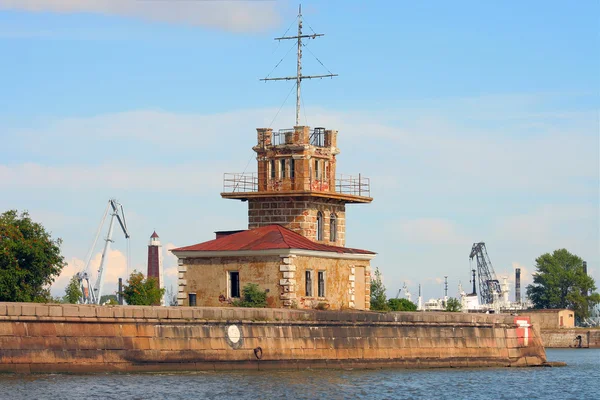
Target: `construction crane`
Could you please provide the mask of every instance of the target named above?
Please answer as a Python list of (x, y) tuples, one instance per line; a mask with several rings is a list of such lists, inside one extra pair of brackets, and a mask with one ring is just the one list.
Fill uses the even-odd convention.
[(402, 289), (399, 289), (397, 294), (395, 298), (398, 299), (400, 298), (402, 290), (406, 291), (405, 292), (405, 295), (408, 300), (411, 301), (411, 296), (412, 296), (406, 284), (406, 282), (404, 282)]
[[(104, 213), (102, 220), (98, 229), (93, 243), (88, 254), (85, 270), (76, 274), (82, 294), (82, 296), (79, 301), (82, 304), (100, 304), (104, 280), (104, 275), (107, 267), (106, 260), (110, 249), (110, 245), (113, 241), (112, 236), (114, 225), (114, 220), (117, 220), (124, 234), (126, 239), (130, 238), (129, 232), (127, 228), (123, 207), (116, 199), (110, 199)], [(92, 254), (109, 211), (111, 216), (107, 235), (102, 253), (101, 260), (95, 284), (91, 287), (89, 270)], [(129, 254), (127, 254), (127, 260), (129, 260)]]
[(498, 299), (501, 295), (502, 291), (491, 262), (487, 253), (486, 247), (484, 242), (481, 242), (473, 244), (469, 259), (471, 260), (476, 257), (477, 267), (477, 272), (479, 283), (479, 293), (481, 304), (493, 304), (494, 300)]

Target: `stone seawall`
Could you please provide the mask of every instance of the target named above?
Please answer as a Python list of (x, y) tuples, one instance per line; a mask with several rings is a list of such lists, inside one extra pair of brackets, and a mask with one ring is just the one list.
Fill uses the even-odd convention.
[(541, 330), (541, 336), (543, 343), (546, 348), (600, 348), (600, 329), (578, 328), (566, 329), (547, 329)]
[(413, 368), (454, 367), (529, 366), (543, 364), (547, 359), (540, 339), (529, 325), (508, 315), (477, 315), (473, 314), (401, 312), (389, 313), (267, 309), (61, 305), (39, 305), (27, 303), (0, 303), (0, 372), (69, 372), (180, 371), (233, 369), (364, 368), (399, 367)]

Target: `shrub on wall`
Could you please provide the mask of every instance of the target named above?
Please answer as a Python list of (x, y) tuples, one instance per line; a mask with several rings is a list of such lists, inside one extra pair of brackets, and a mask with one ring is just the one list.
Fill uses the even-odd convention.
[(389, 308), (386, 295), (386, 289), (384, 284), (382, 280), (381, 273), (377, 267), (371, 280), (370, 293), (370, 309), (378, 311), (389, 311)]
[(445, 311), (450, 312), (457, 312), (461, 311), (461, 301), (455, 298), (449, 298), (446, 304)]
[(243, 287), (242, 292), (243, 296), (241, 300), (235, 301), (232, 304), (237, 307), (262, 308), (267, 307), (267, 291), (261, 290), (258, 284), (249, 283)]
[(322, 310), (320, 311), (328, 310), (330, 308), (330, 304), (329, 304), (325, 302), (319, 302), (314, 308), (317, 310)]
[(128, 305), (160, 305), (161, 299), (164, 294), (165, 290), (159, 287), (158, 280), (152, 277), (144, 278), (144, 275), (140, 272), (134, 271), (130, 276), (126, 284), (123, 288), (123, 295)]
[(417, 309), (417, 305), (407, 299), (403, 298), (393, 298), (388, 300), (388, 306), (391, 311), (416, 311)]

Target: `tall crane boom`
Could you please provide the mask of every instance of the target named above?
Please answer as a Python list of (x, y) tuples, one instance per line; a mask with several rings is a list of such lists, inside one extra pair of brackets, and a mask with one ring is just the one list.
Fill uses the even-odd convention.
[(479, 293), (481, 304), (492, 304), (494, 301), (494, 297), (499, 298), (502, 292), (500, 286), (500, 284), (497, 278), (491, 262), (487, 253), (486, 247), (484, 242), (477, 243), (474, 243), (469, 257), (471, 259), (476, 258), (477, 262), (477, 270), (479, 285)]
[(92, 300), (95, 304), (100, 304), (100, 300), (102, 293), (106, 260), (110, 247), (110, 243), (113, 243), (112, 235), (115, 217), (116, 218), (127, 240), (130, 236), (126, 224), (126, 222), (122, 205), (114, 199), (110, 199), (109, 204), (112, 209), (107, 237), (106, 237), (97, 279), (93, 289)]

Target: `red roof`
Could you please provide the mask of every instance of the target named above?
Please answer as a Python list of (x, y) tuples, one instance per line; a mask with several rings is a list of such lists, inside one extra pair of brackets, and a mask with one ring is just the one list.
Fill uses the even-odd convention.
[(373, 252), (365, 250), (325, 245), (314, 242), (299, 234), (279, 225), (269, 225), (266, 226), (233, 234), (209, 241), (190, 246), (173, 249), (170, 251), (253, 251), (277, 249), (296, 249), (318, 251), (341, 253), (362, 254), (376, 254)]
[(154, 231), (152, 235), (151, 234), (151, 238), (159, 238), (159, 237), (155, 231)]

